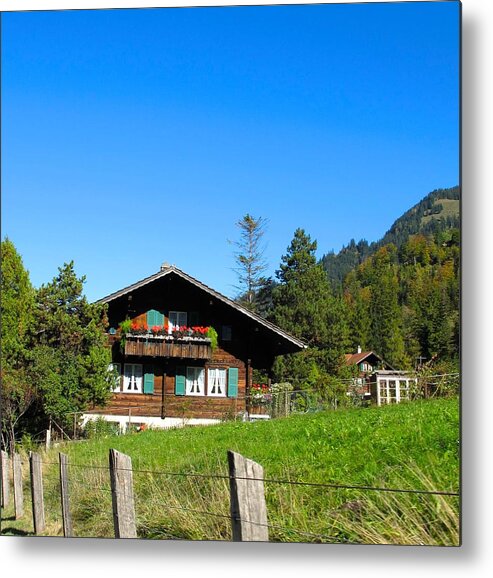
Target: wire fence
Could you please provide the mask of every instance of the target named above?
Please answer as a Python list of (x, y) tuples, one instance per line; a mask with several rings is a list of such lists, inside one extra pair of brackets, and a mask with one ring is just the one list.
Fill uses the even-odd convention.
[[(273, 419), (300, 414), (307, 414), (349, 408), (368, 407), (375, 404), (375, 389), (377, 385), (358, 378), (334, 380), (337, 385), (345, 384), (336, 397), (330, 389), (325, 391), (318, 388), (293, 389), (290, 384), (276, 384), (268, 394), (240, 394), (234, 398), (222, 398), (208, 397), (200, 401), (200, 410), (194, 406), (196, 399), (173, 399), (169, 406), (169, 395), (166, 402), (149, 399), (124, 405), (120, 401), (118, 406), (110, 405), (105, 408), (96, 408), (83, 412), (70, 412), (49, 420), (49, 428), (26, 436), (27, 444), (21, 444), (32, 450), (36, 443), (45, 443), (48, 448), (51, 443), (65, 440), (80, 441), (112, 434), (125, 434), (149, 428), (175, 428), (201, 423), (200, 419), (212, 423), (232, 421), (254, 421), (262, 419)], [(458, 395), (460, 391), (460, 373), (418, 374), (407, 374), (405, 387), (398, 398), (396, 393), (381, 400), (382, 405), (419, 399)], [(281, 385), (285, 387), (276, 390)]]
[[(160, 469), (145, 469), (133, 468), (129, 456), (122, 456), (128, 459), (129, 466), (117, 465), (117, 476), (131, 476), (120, 486), (115, 485), (111, 471), (113, 466), (99, 464), (69, 463), (70, 478), (66, 482), (65, 487), (70, 487), (73, 494), (71, 509), (80, 513), (75, 518), (76, 530), (78, 521), (82, 524), (87, 513), (87, 500), (92, 496), (91, 509), (104, 508), (104, 500), (98, 501), (97, 496), (100, 491), (112, 498), (114, 517), (116, 500), (131, 500), (131, 509), (135, 502), (143, 509), (149, 509), (147, 501), (155, 488), (160, 488), (163, 493), (158, 502), (152, 502), (162, 512), (180, 512), (195, 516), (210, 518), (222, 521), (220, 531), (224, 535), (227, 531), (224, 524), (228, 520), (233, 528), (242, 527), (254, 526), (260, 530), (273, 531), (279, 541), (291, 541), (289, 536), (294, 535), (304, 538), (308, 541), (341, 542), (353, 543), (348, 536), (342, 538), (340, 532), (332, 534), (284, 524), (276, 522), (283, 517), (276, 512), (262, 518), (262, 508), (251, 507), (256, 500), (261, 502), (265, 493), (269, 495), (269, 485), (282, 486), (281, 492), (290, 491), (290, 488), (307, 488), (330, 492), (339, 490), (381, 494), (386, 493), (416, 496), (431, 499), (460, 499), (460, 491), (418, 488), (390, 487), (314, 481), (299, 479), (281, 479), (255, 474), (256, 470), (250, 467), (245, 469), (246, 475), (230, 468), (229, 474), (216, 473), (167, 471)], [(156, 481), (164, 477), (179, 477), (194, 480), (198, 479), (215, 481), (221, 480), (230, 485), (230, 504), (211, 500), (210, 504), (215, 506), (219, 511), (197, 507), (206, 500), (195, 487), (194, 503), (181, 503), (170, 500), (166, 487)], [(45, 478), (41, 483), (45, 491), (41, 498), (32, 493), (33, 519), (35, 515), (34, 501), (41, 499), (51, 505), (50, 516), (55, 513), (57, 501), (61, 498), (63, 483), (58, 481), (58, 467), (61, 463), (45, 458), (39, 460)], [(233, 487), (242, 483), (249, 487), (247, 499), (240, 496), (248, 505), (233, 512), (232, 503), (239, 498), (233, 496)], [(176, 539), (186, 539), (187, 535), (181, 537), (179, 524), (173, 531), (164, 523), (159, 535), (168, 535)], [(37, 454), (31, 454), (30, 460), (20, 459), (24, 469), (30, 468), (31, 491), (36, 485), (33, 479), (32, 456)], [(134, 475), (144, 475), (147, 484), (154, 485), (150, 489), (145, 487), (142, 482), (138, 484), (138, 491), (134, 493)], [(2, 453), (2, 471), (10, 470), (6, 453)], [(357, 512), (362, 508), (360, 502), (349, 502), (348, 510), (353, 509)], [(150, 523), (144, 520), (140, 525), (140, 537), (146, 537), (145, 529)], [(14, 493), (26, 490), (16, 482), (14, 473)], [(88, 472), (102, 473), (98, 484)], [(44, 528), (34, 521), (35, 532), (43, 534)], [(2, 485), (2, 503), (4, 510), (8, 505), (3, 493), (5, 481)], [(259, 465), (236, 454), (239, 459), (259, 467)], [(111, 510), (108, 505), (107, 514), (108, 527)], [(155, 532), (157, 524), (150, 524)], [(86, 505), (77, 504), (77, 498)], [(424, 525), (432, 523), (428, 519)], [(203, 539), (211, 539), (204, 534)], [(96, 515), (101, 516), (102, 512), (98, 511)], [(325, 525), (330, 526), (329, 519)], [(229, 512), (223, 511), (231, 507)]]
[[(458, 395), (460, 387), (460, 373), (423, 374), (412, 373), (405, 376), (389, 378), (390, 388), (381, 399), (375, 390), (381, 385), (362, 378), (335, 379), (325, 388), (306, 387), (302, 389), (294, 389), (291, 384), (275, 384), (268, 393), (257, 393), (239, 394), (233, 398), (207, 397), (200, 399), (200, 409), (195, 408), (196, 398), (165, 396), (165, 401), (148, 399), (139, 403), (134, 401), (126, 405), (120, 399), (118, 405), (104, 408), (95, 408), (85, 412), (71, 412), (66, 414), (66, 423), (72, 421), (73, 425), (69, 435), (73, 438), (97, 433), (95, 423), (99, 415), (119, 423), (118, 429), (120, 433), (132, 427), (146, 426), (146, 418), (162, 418), (167, 417), (183, 421), (174, 427), (190, 423), (197, 419), (211, 419), (215, 421), (226, 421), (235, 420), (252, 421), (256, 419), (286, 417), (294, 414), (313, 413), (350, 407), (367, 407), (376, 403), (377, 398), (380, 405), (444, 396)], [(67, 433), (68, 427), (64, 429), (54, 422), (57, 427), (59, 437), (68, 437)], [(85, 415), (82, 426), (77, 422)], [(160, 427), (154, 421), (152, 427)], [(402, 388), (398, 396), (395, 391)]]
[[(173, 476), (193, 478), (220, 479), (229, 480), (233, 478), (240, 480), (255, 481), (266, 483), (292, 485), (323, 488), (373, 491), (386, 492), (423, 494), (452, 496), (459, 496), (459, 492), (436, 490), (414, 489), (391, 488), (365, 485), (355, 485), (335, 483), (326, 483), (301, 480), (264, 478), (266, 477), (258, 478), (250, 476), (246, 477), (221, 474), (189, 472), (176, 472), (172, 471), (128, 468), (120, 467), (119, 471), (130, 471), (134, 473), (147, 474), (155, 476)], [(71, 468), (92, 469), (108, 471), (108, 466), (71, 463)], [(58, 466), (58, 462), (42, 461), (42, 465)], [(21, 460), (21, 463), (27, 464), (27, 462)]]

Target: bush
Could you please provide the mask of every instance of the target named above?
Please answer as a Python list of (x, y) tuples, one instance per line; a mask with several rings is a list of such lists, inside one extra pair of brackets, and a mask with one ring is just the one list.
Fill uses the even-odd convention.
[(212, 326), (208, 328), (206, 336), (210, 339), (211, 343), (211, 348), (213, 352), (217, 347), (218, 343), (218, 334), (216, 330)]
[(284, 382), (280, 383), (276, 383), (271, 386), (271, 393), (272, 399), (271, 404), (271, 417), (275, 417), (286, 416), (290, 414), (291, 394), (293, 388), (292, 384), (288, 382)]
[(107, 421), (103, 417), (99, 417), (95, 420), (88, 421), (83, 429), (83, 434), (86, 438), (91, 439), (99, 439), (109, 437), (120, 434), (119, 424)]
[(26, 454), (27, 455), (31, 451), (36, 451), (37, 449), (37, 445), (32, 436), (28, 433), (23, 433), (20, 443), (20, 447)]

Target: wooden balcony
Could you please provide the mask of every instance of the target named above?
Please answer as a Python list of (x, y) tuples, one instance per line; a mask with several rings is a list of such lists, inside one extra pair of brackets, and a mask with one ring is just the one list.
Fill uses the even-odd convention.
[(124, 351), (126, 356), (139, 356), (192, 359), (210, 359), (212, 355), (211, 341), (206, 338), (197, 338), (187, 337), (176, 339), (169, 337), (146, 335), (127, 335), (125, 339), (125, 346)]

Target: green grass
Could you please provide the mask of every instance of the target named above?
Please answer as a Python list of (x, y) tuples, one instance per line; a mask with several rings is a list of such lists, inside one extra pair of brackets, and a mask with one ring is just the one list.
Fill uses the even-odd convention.
[(460, 203), (458, 199), (437, 199), (434, 204), (435, 205), (442, 204), (442, 209), (439, 213), (430, 215), (424, 216), (421, 221), (422, 225), (427, 223), (434, 219), (445, 219), (449, 217), (459, 216)]
[[(344, 410), (297, 416), (258, 423), (231, 422), (214, 426), (185, 428), (169, 431), (152, 431), (64, 445), (45, 454), (42, 460), (56, 464), (59, 450), (69, 455), (71, 498), (75, 533), (79, 536), (113, 537), (109, 475), (107, 469), (109, 447), (132, 456), (138, 533), (143, 538), (206, 539), (230, 540), (228, 479), (179, 476), (168, 473), (227, 474), (227, 450), (232, 449), (260, 463), (266, 479), (410, 489), (458, 491), (459, 420), (457, 399), (438, 399), (378, 408)], [(325, 488), (267, 482), (265, 486), (271, 541), (292, 541), (458, 545), (458, 498), (452, 497)], [(45, 465), (45, 481), (49, 534), (61, 534), (56, 465)]]

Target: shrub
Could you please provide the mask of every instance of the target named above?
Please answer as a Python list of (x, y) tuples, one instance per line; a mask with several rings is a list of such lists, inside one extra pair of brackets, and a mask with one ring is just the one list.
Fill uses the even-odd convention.
[(271, 386), (272, 403), (271, 412), (271, 417), (277, 417), (289, 415), (291, 400), (291, 393), (293, 390), (292, 384), (288, 382), (283, 382), (281, 383), (276, 383)]
[(119, 425), (114, 422), (110, 422), (106, 420), (102, 417), (98, 417), (97, 419), (88, 421), (83, 429), (83, 433), (86, 438), (91, 439), (99, 439), (117, 435), (120, 433)]
[(214, 327), (210, 326), (207, 331), (206, 337), (207, 336), (211, 341), (211, 346), (213, 352), (217, 347), (218, 343), (218, 334)]

